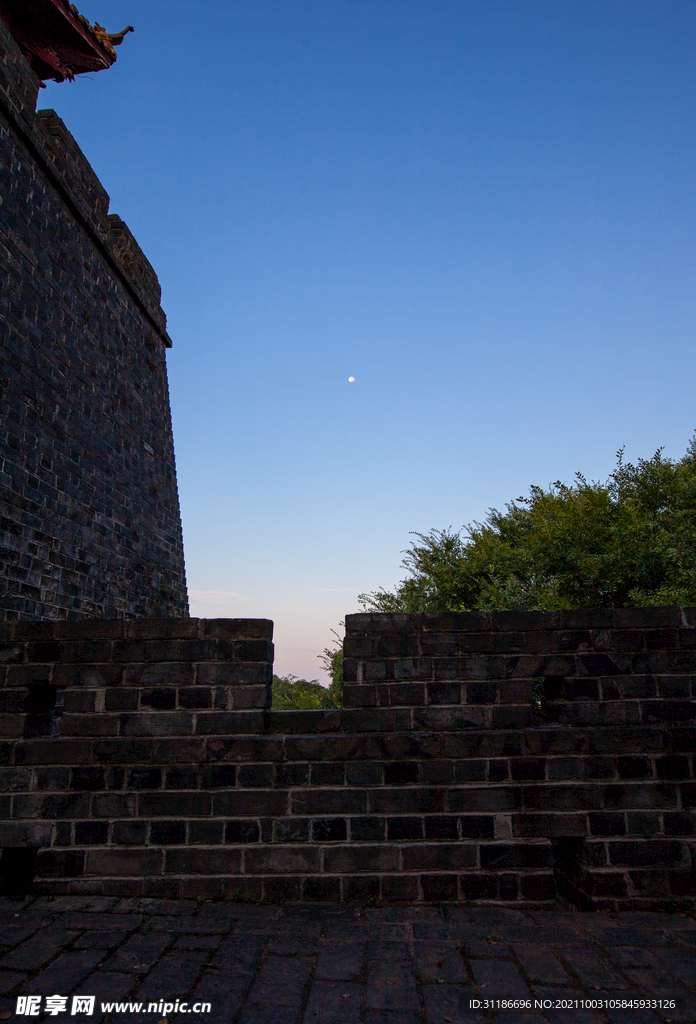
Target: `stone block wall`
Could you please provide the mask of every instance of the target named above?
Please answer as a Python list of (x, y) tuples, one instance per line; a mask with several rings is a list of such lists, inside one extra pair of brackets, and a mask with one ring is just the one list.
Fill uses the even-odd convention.
[(173, 620), (7, 624), (0, 628), (0, 846), (36, 850), (36, 885), (43, 891), (277, 900), (446, 901), (550, 906), (559, 894), (579, 907), (690, 908), (696, 895), (694, 795), (696, 612), (679, 608), (547, 613), (469, 613), (441, 616), (352, 615), (346, 618), (344, 709), (285, 713), (269, 710), (272, 665), (271, 624), (263, 620)]
[(63, 123), (53, 111), (34, 112), (40, 84), (0, 19), (0, 621), (187, 615), (188, 609), (165, 356), (169, 341), (157, 277), (125, 224), (109, 211), (109, 196)]

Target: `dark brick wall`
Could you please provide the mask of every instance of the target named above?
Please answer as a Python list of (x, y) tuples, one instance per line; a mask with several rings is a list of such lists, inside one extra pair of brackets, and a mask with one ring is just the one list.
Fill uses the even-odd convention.
[(674, 908), (692, 906), (696, 895), (694, 794), (696, 611), (677, 609), (417, 616), (355, 615), (346, 617), (345, 694), (350, 706), (333, 711), (269, 712), (272, 665), (271, 624), (264, 620), (173, 620), (16, 624), (0, 626), (0, 789), (0, 845), (37, 847), (37, 885), (44, 891), (261, 899), (529, 903), (548, 906), (560, 894), (581, 907)]
[(34, 112), (39, 83), (0, 20), (0, 518), (0, 620), (181, 616), (188, 612), (165, 356), (169, 342), (156, 274), (120, 217), (108, 213), (110, 199), (62, 121), (51, 111)]
[(518, 876), (518, 893), (530, 884), (539, 893), (553, 881), (561, 894), (580, 906), (648, 908), (692, 905), (696, 890), (696, 814), (694, 808), (696, 613), (693, 609), (647, 608), (528, 612), (463, 613), (454, 615), (360, 615), (347, 617), (344, 696), (347, 704), (380, 711), (409, 707), (413, 732), (442, 731), (439, 743), (420, 750), (429, 760), (419, 768), (436, 774), (448, 809), (482, 813), (506, 849), (501, 856), (498, 842), (480, 847), (479, 870), (462, 879), (462, 895), (503, 895), (502, 887), (532, 854), (529, 844), (547, 844), (548, 856), (533, 880)]

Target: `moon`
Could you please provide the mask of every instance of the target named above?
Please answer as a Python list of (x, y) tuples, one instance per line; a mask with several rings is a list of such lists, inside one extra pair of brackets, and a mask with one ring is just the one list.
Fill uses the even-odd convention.
[(348, 378), (348, 381), (352, 383), (353, 382), (355, 381), (355, 378), (351, 376), (351, 377)]

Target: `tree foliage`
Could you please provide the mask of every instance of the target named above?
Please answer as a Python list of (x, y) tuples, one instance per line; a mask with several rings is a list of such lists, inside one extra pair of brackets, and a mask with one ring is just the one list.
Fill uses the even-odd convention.
[(330, 689), (321, 685), (316, 679), (310, 681), (290, 675), (283, 677), (274, 675), (272, 685), (272, 710), (319, 710), (338, 706)]
[(480, 609), (548, 609), (582, 607), (648, 605), (696, 605), (696, 437), (689, 445), (685, 456), (677, 462), (664, 457), (660, 448), (651, 459), (640, 459), (636, 465), (623, 461), (623, 449), (617, 453), (617, 467), (605, 483), (589, 482), (579, 473), (571, 486), (557, 480), (548, 490), (532, 485), (529, 496), (507, 503), (504, 513), (491, 508), (484, 523), (475, 523), (457, 534), (450, 529), (417, 533), (402, 563), (409, 575), (392, 591), (382, 589), (358, 598), (366, 610), (411, 612)]
[(323, 654), (318, 656), (331, 679), (328, 690), (334, 703), (330, 706), (343, 707), (343, 647), (341, 637), (333, 630), (334, 636), (334, 646), (325, 648)]

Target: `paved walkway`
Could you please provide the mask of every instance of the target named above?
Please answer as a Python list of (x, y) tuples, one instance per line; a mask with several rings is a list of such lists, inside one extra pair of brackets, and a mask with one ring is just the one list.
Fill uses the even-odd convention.
[[(441, 908), (354, 909), (333, 905), (262, 906), (209, 902), (74, 897), (0, 899), (0, 1021), (112, 1021), (121, 1024), (175, 1024), (462, 1024), (551, 1022), (555, 1024), (655, 1024), (666, 1021), (696, 1023), (696, 919), (688, 916), (643, 913), (610, 915), (560, 911)], [(18, 994), (41, 995), (40, 1014), (15, 1015)], [(94, 1013), (71, 1015), (73, 993), (97, 997)], [(129, 1001), (146, 1003), (140, 1013), (126, 1007), (105, 1014), (101, 1002)], [(177, 1014), (163, 1004), (186, 1000), (190, 1012)], [(46, 1015), (46, 996), (71, 997), (56, 1001), (57, 1013)], [(211, 1013), (191, 1013), (195, 1002), (210, 1002)], [(513, 1008), (515, 1001), (530, 1004), (530, 1009)], [(583, 1000), (602, 1009), (581, 1008)], [(637, 1008), (645, 1000), (654, 1008)]]

